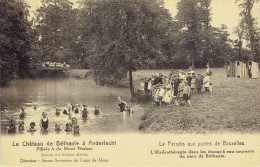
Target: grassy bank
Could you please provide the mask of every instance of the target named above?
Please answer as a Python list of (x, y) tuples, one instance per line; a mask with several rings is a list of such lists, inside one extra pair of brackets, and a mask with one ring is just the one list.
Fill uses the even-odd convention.
[[(253, 79), (226, 77), (225, 68), (213, 69), (213, 75), (212, 79), (213, 83), (213, 92), (211, 93), (193, 94), (191, 98), (192, 106), (183, 106), (159, 107), (152, 104), (148, 104), (145, 106), (146, 110), (144, 116), (142, 117), (143, 121), (140, 125), (141, 130), (148, 133), (153, 132), (187, 133), (216, 133), (229, 132), (252, 133), (260, 133), (260, 79)], [(153, 71), (136, 72), (136, 77), (141, 77), (154, 74)], [(204, 73), (205, 69), (196, 70), (197, 73)], [(169, 72), (164, 70), (163, 73)]]

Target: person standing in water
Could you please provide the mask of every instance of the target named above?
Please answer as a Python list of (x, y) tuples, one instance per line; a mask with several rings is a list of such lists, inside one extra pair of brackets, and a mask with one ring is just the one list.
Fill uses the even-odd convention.
[(22, 119), (26, 117), (26, 115), (25, 108), (23, 107), (21, 107), (21, 110), (19, 114), (20, 119)]
[(82, 118), (87, 118), (89, 113), (87, 109), (87, 105), (83, 105), (82, 116)]
[(42, 117), (40, 121), (40, 124), (41, 130), (48, 130), (49, 122), (47, 115), (47, 113), (46, 112), (42, 112)]
[(118, 107), (116, 108), (119, 108), (121, 113), (125, 111), (126, 111), (126, 109), (127, 103), (121, 100), (121, 97), (118, 97), (118, 101), (116, 106)]

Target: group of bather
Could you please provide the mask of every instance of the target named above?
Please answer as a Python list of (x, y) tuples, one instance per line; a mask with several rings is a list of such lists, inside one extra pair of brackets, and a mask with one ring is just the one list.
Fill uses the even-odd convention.
[(159, 105), (165, 104), (169, 105), (173, 104), (174, 105), (183, 105), (187, 104), (191, 107), (191, 94), (196, 93), (201, 93), (204, 87), (205, 92), (212, 92), (212, 82), (211, 78), (212, 72), (210, 68), (208, 67), (204, 76), (201, 74), (196, 74), (190, 67), (187, 73), (181, 70), (170, 70), (169, 76), (165, 76), (160, 73), (155, 76), (148, 78), (141, 79), (140, 86), (139, 90), (142, 90), (144, 95), (151, 95), (153, 102)]
[[(70, 105), (69, 109), (64, 109), (62, 113), (65, 115), (67, 115), (70, 121), (69, 121), (65, 124), (65, 128), (64, 131), (68, 132), (72, 132), (75, 134), (79, 134), (79, 126), (77, 122), (77, 119), (75, 114), (80, 114), (81, 112), (81, 117), (86, 120), (89, 116), (89, 112), (90, 113), (87, 107), (89, 107), (87, 105), (83, 105), (81, 106), (72, 102)], [(50, 124), (47, 112), (42, 112), (41, 118), (39, 124), (41, 132), (49, 132), (50, 130), (49, 124)], [(25, 119), (27, 114), (24, 107), (21, 107), (21, 109), (19, 113), (19, 117), (21, 121), (18, 122), (18, 130), (21, 131), (25, 130), (24, 126), (25, 122), (21, 120)], [(17, 129), (16, 128), (16, 119), (12, 118), (7, 126), (5, 127), (8, 133), (15, 133)], [(35, 122), (31, 122), (27, 131), (32, 133), (36, 131), (36, 124)], [(97, 116), (98, 114), (99, 116), (102, 112), (100, 110), (98, 105), (96, 105), (93, 114)], [(61, 126), (60, 124), (56, 123), (54, 129), (54, 131), (58, 132), (62, 131)], [(57, 116), (61, 115), (61, 111), (60, 109), (56, 109), (55, 114)], [(1, 113), (7, 112), (6, 108), (2, 108)], [(37, 111), (37, 109), (36, 105), (32, 108)]]

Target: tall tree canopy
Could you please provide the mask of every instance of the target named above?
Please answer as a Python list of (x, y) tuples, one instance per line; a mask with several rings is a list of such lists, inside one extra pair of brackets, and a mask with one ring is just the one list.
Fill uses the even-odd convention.
[(30, 35), (32, 31), (31, 28), (31, 24), (28, 20), (29, 13), (27, 4), (20, 0), (0, 0), (0, 60), (0, 86), (6, 86), (15, 76), (16, 73), (20, 78), (27, 77), (30, 72), (29, 67), (30, 58), (28, 54), (31, 48), (31, 41), (32, 39)]
[(91, 16), (91, 22), (84, 22), (83, 27), (86, 27), (86, 34), (88, 35), (83, 36), (83, 40), (93, 39), (92, 48), (94, 48), (92, 53), (88, 59), (91, 63), (90, 65), (94, 70), (95, 79), (99, 84), (104, 85), (104, 84), (113, 85), (119, 82), (126, 77), (128, 72), (130, 84), (130, 89), (132, 96), (134, 93), (132, 79), (132, 71), (140, 67), (152, 67), (165, 59), (163, 46), (169, 37), (172, 21), (169, 12), (164, 7), (163, 1), (157, 0), (152, 0), (148, 1), (144, 0), (109, 0), (105, 1), (96, 1), (91, 3), (87, 3), (82, 10), (88, 10), (85, 17)]
[(214, 66), (218, 66), (223, 65), (224, 61), (226, 61), (232, 52), (231, 46), (231, 42), (229, 39), (229, 35), (224, 25), (219, 28), (211, 26), (211, 0), (182, 0), (178, 2), (177, 7), (178, 11), (175, 19), (178, 25), (179, 32), (178, 33), (179, 39), (176, 44), (179, 46), (177, 52), (175, 56), (180, 62), (180, 58), (185, 62), (192, 65), (194, 69), (196, 64), (196, 66), (202, 67), (209, 63)]
[(38, 9), (36, 13), (35, 26), (38, 33), (39, 39), (38, 45), (40, 49), (40, 53), (38, 53), (41, 61), (60, 61), (64, 62), (64, 61), (68, 62), (72, 64), (78, 61), (73, 55), (73, 48), (77, 46), (76, 40), (78, 36), (77, 31), (77, 10), (72, 8), (73, 3), (68, 0), (42, 0), (42, 6)]
[(254, 6), (260, 0), (236, 0), (236, 2), (241, 9), (241, 10), (240, 14), (241, 18), (240, 26), (243, 25), (243, 31), (245, 32), (243, 35), (245, 40), (248, 41), (250, 50), (251, 51), (251, 55), (249, 59), (251, 60), (260, 62), (260, 40), (259, 35), (260, 37), (260, 30), (258, 26), (257, 28), (257, 24), (256, 17), (255, 19), (252, 15), (252, 10)]

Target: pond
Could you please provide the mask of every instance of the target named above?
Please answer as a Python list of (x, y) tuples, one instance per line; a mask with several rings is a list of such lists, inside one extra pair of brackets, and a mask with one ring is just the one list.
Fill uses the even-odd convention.
[[(81, 114), (76, 114), (74, 113), (72, 117), (76, 117), (78, 119), (78, 123), (80, 127), (80, 133), (98, 133), (102, 134), (107, 133), (133, 133), (138, 132), (138, 124), (140, 123), (143, 112), (142, 107), (137, 104), (131, 104), (135, 114), (121, 114), (116, 106), (117, 96), (119, 96), (128, 103), (130, 103), (130, 94), (128, 88), (118, 88), (102, 86), (102, 87), (95, 84), (93, 80), (82, 79), (62, 78), (57, 79), (50, 78), (46, 79), (37, 79), (33, 80), (29, 79), (17, 80), (8, 88), (0, 88), (0, 104), (7, 108), (7, 112), (1, 114), (1, 128), (2, 134), (7, 133), (5, 127), (13, 117), (16, 121), (16, 129), (18, 126), (18, 122), (24, 121), (25, 125), (25, 130), (23, 131), (19, 131), (15, 134), (24, 133), (29, 133), (25, 131), (28, 131), (30, 122), (35, 122), (37, 131), (34, 133), (40, 133), (40, 129), (39, 125), (42, 112), (47, 112), (49, 121), (50, 133), (55, 133), (54, 130), (56, 123), (60, 124), (63, 131), (60, 133), (67, 133), (64, 131), (66, 123), (71, 121), (67, 115), (62, 114), (62, 111), (69, 108), (71, 101), (81, 105), (84, 104), (88, 105), (90, 111), (90, 115), (88, 119), (84, 120), (81, 118)], [(95, 116), (93, 112), (95, 105), (99, 105), (102, 112), (100, 116)], [(27, 115), (24, 119), (19, 119), (19, 112), (21, 107), (24, 107)], [(61, 109), (61, 115), (57, 116), (54, 114), (57, 108)], [(37, 108), (35, 111), (33, 107), (34, 104)]]

